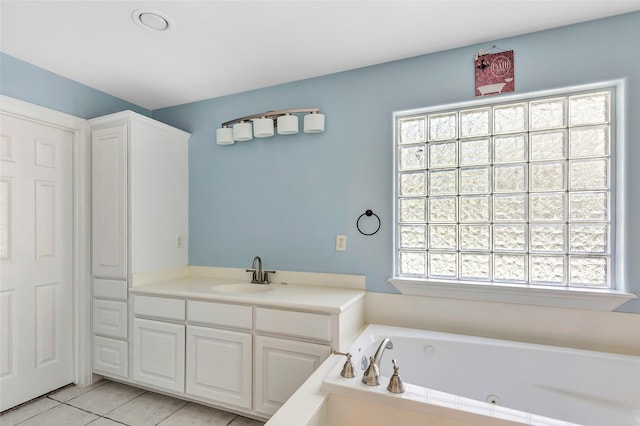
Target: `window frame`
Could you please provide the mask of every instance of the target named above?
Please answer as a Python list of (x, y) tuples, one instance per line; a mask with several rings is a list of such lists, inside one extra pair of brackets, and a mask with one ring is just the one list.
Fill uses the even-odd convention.
[[(395, 112), (393, 116), (393, 261), (393, 276), (389, 280), (401, 293), (406, 294), (472, 300), (479, 300), (611, 311), (637, 296), (625, 292), (625, 199), (624, 163), (626, 135), (624, 123), (625, 104), (624, 95), (625, 80), (613, 80), (598, 83), (518, 94), (476, 99), (470, 101)], [(479, 109), (489, 106), (493, 107), (520, 102), (534, 101), (561, 96), (570, 96), (610, 89), (610, 142), (609, 165), (610, 169), (609, 210), (611, 231), (609, 252), (610, 288), (569, 287), (565, 285), (557, 287), (547, 285), (519, 284), (491, 281), (484, 282), (399, 276), (400, 245), (399, 218), (399, 121), (416, 115), (443, 114), (452, 111)], [(426, 119), (425, 140), (428, 141), (428, 119)], [(425, 170), (430, 170), (427, 163)], [(528, 158), (526, 164), (530, 167)]]

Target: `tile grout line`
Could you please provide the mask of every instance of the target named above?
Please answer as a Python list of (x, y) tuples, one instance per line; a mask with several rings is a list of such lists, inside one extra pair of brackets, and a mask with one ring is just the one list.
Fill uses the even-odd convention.
[(229, 423), (228, 422), (226, 426), (229, 426), (239, 417), (241, 416), (237, 415), (232, 419), (231, 419)]
[(117, 421), (118, 423), (125, 424), (125, 423), (118, 422), (118, 421), (106, 416), (108, 415), (116, 410), (129, 403), (139, 398), (143, 395), (144, 395), (150, 392), (149, 391), (145, 391), (140, 394), (129, 400), (121, 404), (104, 414), (99, 416), (109, 419), (113, 421)]
[(108, 380), (102, 380), (99, 382), (106, 382), (103, 384), (95, 387), (95, 388), (82, 393), (71, 398), (66, 401), (58, 401), (48, 396), (46, 397), (62, 405), (66, 405), (73, 408), (77, 409), (90, 414), (98, 416), (98, 417), (90, 422), (91, 423), (99, 418), (103, 418), (123, 425), (130, 426), (117, 420), (107, 417), (108, 414), (128, 403), (136, 399), (149, 392), (145, 391), (131, 399), (123, 403), (104, 414), (96, 413), (89, 410), (83, 408), (77, 407), (68, 403), (81, 396), (86, 395), (92, 392), (109, 383), (115, 383)]
[(33, 415), (20, 421), (20, 422), (13, 424), (16, 425), (16, 426), (39, 415), (46, 413), (62, 404), (61, 402), (54, 400), (53, 400), (47, 396), (43, 396), (45, 397), (37, 398), (37, 399), (26, 402), (18, 406), (13, 408), (6, 411), (7, 413), (14, 410), (30, 404), (39, 400), (44, 399), (46, 398), (58, 403), (58, 405), (56, 405), (39, 413)]
[[(41, 397), (20, 405), (23, 406), (41, 399), (46, 399), (56, 404), (55, 405), (41, 412), (21, 420), (17, 425), (23, 424), (25, 422), (38, 416), (43, 415), (62, 405), (72, 408), (97, 417), (90, 421), (87, 425), (96, 421), (102, 418), (120, 425), (131, 426), (119, 420), (107, 417), (116, 410), (146, 394), (152, 394), (155, 392), (145, 391), (121, 404), (109, 411), (103, 414), (93, 412), (88, 409), (75, 406), (70, 403), (79, 397), (90, 393), (98, 389), (104, 385), (110, 383), (107, 379), (104, 383), (70, 398), (65, 401), (57, 400), (51, 396), (60, 391), (59, 389)], [(187, 406), (189, 402), (183, 401), (185, 403), (157, 422), (155, 426), (166, 420)], [(225, 426), (231, 426), (242, 416), (236, 413), (230, 413), (234, 415)], [(14, 410), (10, 408), (7, 413)]]
[(0, 416), (3, 416), (12, 412), (36, 402), (42, 399), (47, 398), (47, 395), (42, 395), (40, 396), (24, 402), (13, 407), (7, 409), (1, 412), (0, 411)]
[[(68, 404), (67, 405), (65, 401), (60, 403), (71, 407), (79, 409), (82, 411), (98, 416), (98, 418), (104, 418), (122, 425), (129, 426), (128, 424), (108, 416), (113, 412), (127, 404), (141, 397), (146, 394), (154, 394), (154, 392), (149, 391), (145, 391), (140, 394), (129, 400), (123, 403), (104, 414), (97, 413)], [(173, 415), (178, 411), (185, 407), (189, 403), (185, 402), (185, 404), (181, 406), (159, 421), (154, 425), (157, 425), (168, 418)], [(86, 392), (68, 400), (68, 402), (78, 397), (92, 392), (97, 389), (93, 389), (87, 392)], [(96, 420), (95, 418), (92, 422)]]
[(106, 419), (126, 426), (130, 426), (126, 424), (121, 422), (104, 416), (97, 413), (92, 412), (88, 410), (68, 404), (65, 402), (61, 402), (60, 405), (64, 405), (84, 412), (90, 414), (97, 416), (97, 417), (85, 425), (87, 425), (101, 418), (105, 418)]
[[(60, 401), (56, 399), (51, 396), (58, 392), (58, 390), (55, 391), (49, 394), (47, 394), (47, 397), (55, 401), (57, 401), (64, 404), (77, 398), (81, 396), (86, 395), (98, 389), (108, 383), (109, 382), (105, 380), (101, 380), (101, 381), (96, 383), (96, 384), (93, 388), (72, 397), (64, 401)], [(105, 382), (101, 385), (97, 385), (97, 384), (102, 382)], [(62, 388), (63, 389), (64, 389), (71, 386), (66, 386), (68, 387)], [(93, 386), (94, 384), (90, 385), (87, 386)], [(68, 405), (72, 406), (73, 405), (67, 404)]]
[[(170, 414), (156, 423), (154, 424), (157, 425), (158, 425), (181, 410), (189, 404), (190, 403), (186, 401), (182, 401), (185, 402), (185, 403)], [(180, 399), (172, 397), (170, 397), (178, 400)]]
[(61, 405), (66, 405), (74, 407), (65, 403), (82, 395), (90, 392), (98, 388), (103, 385), (97, 385), (101, 382), (96, 382), (94, 388), (75, 396), (71, 398), (66, 401), (61, 401), (54, 398), (51, 396), (60, 392), (77, 385), (71, 383), (62, 387), (53, 390), (45, 394), (20, 404), (14, 407), (7, 409), (0, 414), (4, 415), (17, 410), (23, 407), (25, 407), (43, 399), (47, 399), (58, 404), (46, 410), (42, 411), (22, 420), (18, 423), (16, 425), (23, 423), (28, 420), (45, 413)]

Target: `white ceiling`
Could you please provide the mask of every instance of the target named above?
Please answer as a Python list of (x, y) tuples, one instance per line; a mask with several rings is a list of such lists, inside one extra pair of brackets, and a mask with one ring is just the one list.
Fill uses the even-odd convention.
[[(246, 1), (55, 1), (1, 0), (0, 48), (5, 53), (151, 110), (381, 63), (477, 43), (488, 43), (506, 37), (638, 10), (640, 6), (639, 0), (568, 0), (513, 0), (491, 1), (472, 0), (354, 1), (268, 0)], [(138, 27), (131, 17), (137, 9), (155, 9), (169, 16), (174, 24), (170, 31), (158, 32)]]

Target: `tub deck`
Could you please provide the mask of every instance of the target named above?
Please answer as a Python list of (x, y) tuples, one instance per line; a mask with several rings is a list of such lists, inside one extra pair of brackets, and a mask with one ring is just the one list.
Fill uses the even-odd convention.
[[(357, 373), (357, 378), (345, 379), (339, 375), (345, 360), (344, 356), (332, 355), (321, 366), (271, 419), (266, 426), (304, 425), (309, 426), (367, 426), (428, 424), (452, 426), (506, 425), (571, 426), (636, 426), (640, 424), (640, 357), (474, 337), (381, 325), (368, 325), (350, 347)], [(381, 386), (372, 387), (360, 383), (365, 364), (360, 361), (373, 355), (383, 337), (390, 337), (395, 347), (384, 352), (381, 364)], [(386, 386), (392, 372), (391, 361), (396, 358), (408, 392), (398, 395), (387, 392)]]
[[(388, 326), (369, 325), (349, 349), (360, 377), (369, 356), (373, 355), (382, 339), (389, 336), (395, 348), (385, 350), (381, 363), (382, 386), (375, 388), (374, 393), (391, 399), (397, 396), (386, 392), (386, 385), (392, 373), (392, 358), (397, 359), (401, 376), (408, 390), (400, 398), (421, 403), (455, 408), (496, 418), (515, 419), (525, 424), (555, 424), (552, 419), (560, 420), (562, 424), (636, 426), (640, 421), (640, 357), (564, 348), (442, 333)], [(337, 365), (326, 377), (324, 385), (329, 392), (344, 395), (353, 395), (367, 387), (355, 379), (345, 379), (339, 376), (341, 365)]]

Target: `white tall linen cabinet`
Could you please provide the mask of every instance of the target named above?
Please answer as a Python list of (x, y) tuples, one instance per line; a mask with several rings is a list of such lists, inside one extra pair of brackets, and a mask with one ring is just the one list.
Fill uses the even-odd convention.
[(126, 111), (90, 120), (91, 130), (92, 263), (92, 288), (93, 372), (104, 376), (127, 379), (131, 377), (128, 339), (132, 331), (129, 318), (128, 291), (134, 274), (184, 267), (188, 264), (188, 142), (191, 134), (130, 111)]

